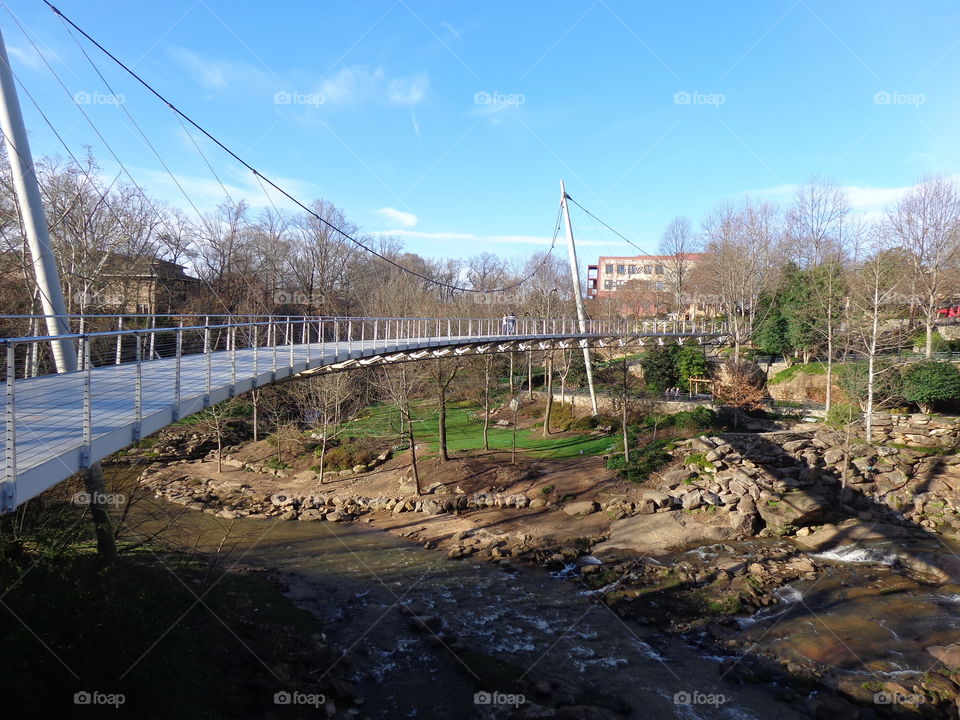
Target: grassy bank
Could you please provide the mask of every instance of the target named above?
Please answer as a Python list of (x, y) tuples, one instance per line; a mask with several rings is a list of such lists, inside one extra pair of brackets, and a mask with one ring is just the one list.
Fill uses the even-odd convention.
[[(518, 450), (537, 457), (556, 459), (585, 455), (594, 455), (609, 452), (613, 443), (610, 437), (603, 435), (562, 433), (543, 437), (541, 427), (516, 428), (516, 441)], [(450, 452), (481, 449), (483, 445), (482, 411), (468, 403), (452, 403), (447, 409), (447, 439)], [(349, 423), (343, 435), (347, 438), (366, 438), (397, 439), (398, 410), (394, 406), (376, 405), (369, 408), (358, 418)], [(414, 430), (419, 445), (426, 445), (431, 453), (438, 452), (438, 416), (430, 403), (420, 403), (414, 406)], [(490, 448), (497, 450), (510, 450), (513, 443), (513, 428), (496, 426), (492, 419), (489, 431)]]

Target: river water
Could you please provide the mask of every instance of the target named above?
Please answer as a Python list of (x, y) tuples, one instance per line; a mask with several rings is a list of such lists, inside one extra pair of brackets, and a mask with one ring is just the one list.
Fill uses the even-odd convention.
[[(328, 641), (344, 653), (336, 667), (316, 669), (349, 679), (364, 701), (363, 712), (375, 718), (454, 718), (483, 717), (475, 692), (507, 693), (510, 680), (549, 681), (554, 701), (570, 692), (579, 703), (618, 709), (630, 718), (777, 718), (782, 720), (809, 717), (803, 697), (772, 684), (738, 684), (725, 677), (721, 664), (739, 656), (659, 632), (657, 628), (622, 619), (572, 583), (533, 568), (506, 569), (485, 562), (448, 560), (445, 555), (359, 523), (344, 524), (243, 520), (229, 521), (156, 501), (156, 516), (142, 528), (158, 527), (175, 518), (160, 536), (174, 545), (214, 553), (222, 543), (223, 566), (261, 567), (284, 577), (291, 599), (323, 620)], [(912, 586), (895, 593), (877, 579), (878, 565), (862, 573), (845, 571), (782, 589), (782, 604), (738, 623), (743, 637), (780, 653), (796, 652), (843, 669), (865, 667), (886, 675), (932, 663), (917, 645), (960, 639), (959, 597), (949, 589), (919, 592)], [(441, 640), (415, 626), (399, 608), (406, 605), (442, 620)], [(450, 649), (456, 637), (468, 651)], [(541, 699), (529, 690), (526, 701)]]
[[(706, 656), (680, 639), (622, 619), (568, 582), (533, 569), (506, 570), (488, 563), (448, 560), (444, 555), (359, 523), (347, 524), (239, 520), (232, 522), (160, 502), (157, 513), (177, 520), (160, 536), (175, 545), (214, 553), (220, 544), (230, 553), (224, 565), (259, 566), (283, 575), (293, 599), (323, 619), (330, 644), (342, 648), (345, 659), (329, 671), (348, 677), (365, 700), (364, 711), (374, 717), (448, 718), (467, 717), (484, 707), (475, 704), (475, 692), (508, 693), (509, 688), (484, 685), (492, 677), (549, 681), (554, 697), (570, 691), (583, 703), (615, 707), (635, 718), (763, 718), (775, 713), (782, 718), (805, 717), (803, 712), (776, 701), (781, 691), (777, 687), (734, 685), (720, 678), (720, 656)], [(442, 619), (446, 630), (467, 645), (469, 652), (457, 654), (412, 623), (398, 608), (407, 604)], [(696, 700), (700, 704), (675, 702), (675, 698)]]

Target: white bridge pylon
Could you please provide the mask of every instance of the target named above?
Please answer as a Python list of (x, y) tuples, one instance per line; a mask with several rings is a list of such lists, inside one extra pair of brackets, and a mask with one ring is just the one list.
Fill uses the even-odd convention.
[(508, 334), (498, 318), (390, 318), (269, 316), (175, 316), (99, 315), (70, 317), (71, 326), (80, 330), (65, 337), (77, 344), (80, 370), (55, 375), (49, 362), (50, 336), (0, 338), (5, 351), (4, 435), (2, 445), (3, 471), (0, 481), (0, 511), (10, 511), (71, 475), (184, 417), (251, 389), (296, 376), (446, 356), (591, 347), (633, 347), (648, 344), (719, 344), (728, 337), (725, 325), (716, 321), (588, 321), (587, 332), (581, 332), (576, 320), (518, 318)]

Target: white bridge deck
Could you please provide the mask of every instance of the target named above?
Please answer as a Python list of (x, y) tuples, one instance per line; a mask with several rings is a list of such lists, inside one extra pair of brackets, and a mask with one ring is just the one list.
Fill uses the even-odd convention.
[[(571, 321), (564, 321), (562, 333), (441, 335), (294, 343), (238, 347), (235, 333), (231, 349), (204, 351), (156, 359), (121, 362), (118, 349), (117, 362), (96, 367), (88, 360), (80, 371), (18, 378), (16, 347), (49, 342), (49, 338), (20, 338), (2, 341), (7, 345), (6, 393), (1, 404), (6, 427), (1, 449), (5, 467), (0, 484), (0, 510), (9, 511), (75, 473), (186, 416), (251, 389), (306, 372), (333, 371), (376, 364), (479, 353), (606, 346), (636, 346), (651, 342), (712, 343), (726, 335), (720, 327), (676, 327), (672, 333), (656, 327), (595, 327), (598, 332), (578, 333)], [(76, 335), (88, 358), (92, 338), (120, 343), (117, 338), (134, 336), (139, 345), (153, 329)], [(181, 334), (203, 332), (207, 338), (214, 329), (249, 328), (250, 324), (163, 330), (177, 333), (177, 347), (182, 346)], [(500, 330), (498, 321), (478, 321), (477, 329), (491, 329)], [(276, 322), (295, 338), (289, 318)], [(316, 321), (297, 319), (310, 329)], [(393, 327), (412, 327), (399, 320)], [(520, 330), (534, 328), (521, 322)], [(307, 328), (299, 336), (310, 337)]]

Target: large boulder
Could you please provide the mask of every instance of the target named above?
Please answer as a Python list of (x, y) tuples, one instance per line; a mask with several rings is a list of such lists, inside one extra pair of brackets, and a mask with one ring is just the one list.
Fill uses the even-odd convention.
[(591, 514), (595, 512), (599, 509), (599, 505), (593, 501), (579, 501), (567, 503), (563, 508), (563, 512), (572, 516), (583, 516)]
[(735, 537), (735, 531), (728, 526), (704, 524), (679, 511), (637, 515), (618, 520), (611, 524), (609, 539), (593, 547), (594, 554), (606, 552), (629, 551), (647, 555), (663, 555), (674, 549), (723, 541)]

